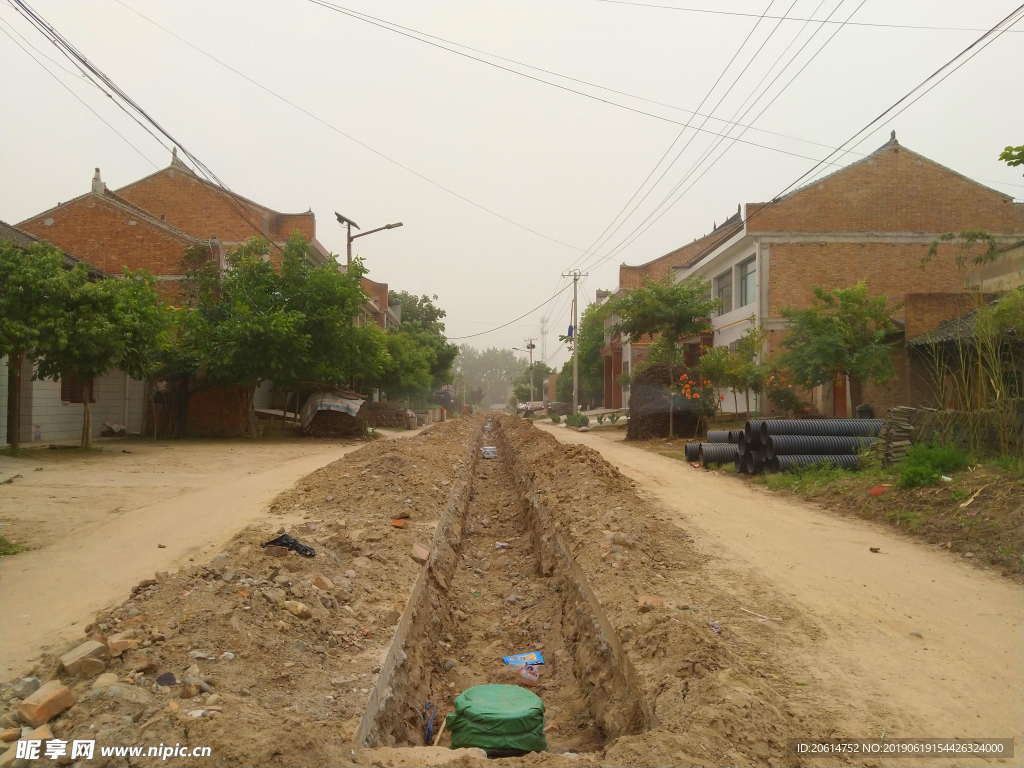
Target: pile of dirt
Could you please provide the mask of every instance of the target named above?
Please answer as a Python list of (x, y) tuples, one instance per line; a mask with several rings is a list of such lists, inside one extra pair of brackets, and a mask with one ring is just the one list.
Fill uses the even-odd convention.
[[(722, 765), (782, 765), (796, 762), (786, 755), (786, 739), (795, 734), (824, 738), (835, 735), (833, 702), (818, 700), (807, 688), (806, 670), (791, 670), (775, 652), (779, 641), (809, 643), (818, 634), (815, 626), (766, 593), (735, 595), (717, 592), (702, 574), (706, 567), (686, 532), (662, 519), (657, 509), (637, 496), (632, 483), (594, 451), (582, 445), (564, 445), (522, 420), (502, 418), (499, 424), (523, 495), (553, 520), (552, 531), (583, 573), (616, 637), (604, 637), (611, 648), (620, 645), (624, 664), (634, 669), (648, 714), (644, 732), (623, 734), (605, 747), (602, 764), (625, 765), (717, 764)], [(596, 697), (592, 682), (584, 690), (591, 702)]]
[(353, 438), (362, 437), (366, 430), (366, 423), (361, 417), (354, 417), (344, 412), (325, 410), (316, 412), (311, 420), (308, 429), (303, 433), (309, 436), (320, 438)]
[[(176, 765), (352, 765), (352, 738), (412, 585), (422, 567), (409, 556), (414, 542), (428, 543), (454, 477), (464, 469), (468, 447), (480, 426), (477, 420), (461, 419), (436, 426), (408, 440), (373, 443), (307, 476), (272, 504), (273, 519), (240, 532), (209, 562), (141, 582), (131, 600), (98, 616), (83, 639), (126, 650), (86, 677), (67, 674), (56, 655), (44, 655), (30, 674), (43, 681), (56, 679), (68, 686), (76, 703), (48, 723), (53, 735), (61, 739), (96, 739), (99, 746), (179, 744), (211, 746), (212, 757), (176, 759)], [(311, 559), (291, 551), (279, 558), (260, 546), (284, 531), (317, 551)], [(27, 690), (6, 685), (2, 693), (4, 728), (18, 723), (16, 711)], [(129, 765), (127, 757), (109, 758), (107, 766)], [(281, 528), (280, 520), (301, 520), (301, 524)]]
[(684, 374), (692, 375), (692, 371), (681, 365), (652, 364), (636, 374), (630, 385), (629, 416), (627, 431), (627, 440), (642, 440), (669, 436), (670, 406), (672, 410), (673, 433), (678, 436), (696, 436), (705, 430), (705, 420), (699, 410), (699, 405), (691, 401), (677, 402), (670, 405), (670, 400), (666, 393), (669, 386), (678, 384), (680, 376)]

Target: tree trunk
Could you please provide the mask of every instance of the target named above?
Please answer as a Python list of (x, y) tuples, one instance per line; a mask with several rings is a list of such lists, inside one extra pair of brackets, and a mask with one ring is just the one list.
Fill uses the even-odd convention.
[(749, 398), (749, 388), (745, 392), (745, 400), (746, 416), (748, 420), (750, 415)]
[(90, 402), (92, 398), (92, 394), (93, 382), (91, 377), (87, 377), (82, 384), (83, 412), (83, 426), (81, 440), (81, 448), (86, 449), (91, 448), (91, 430), (92, 422)]
[(149, 403), (152, 386), (151, 381), (147, 379), (144, 384), (144, 392), (143, 394), (140, 433), (140, 438), (145, 437), (148, 428), (149, 412)]
[(13, 352), (8, 358), (8, 397), (7, 422), (7, 439), (12, 452), (17, 452), (20, 447), (21, 417), (21, 371), (24, 364), (24, 357), (22, 352)]
[(248, 436), (254, 440), (257, 436), (257, 430), (256, 417), (254, 404), (256, 385), (249, 385), (246, 403)]
[(669, 438), (674, 438), (674, 421), (673, 417), (674, 407), (674, 388), (675, 384), (674, 371), (674, 343), (673, 347), (670, 351), (670, 360), (669, 364), (670, 378), (669, 407)]
[(736, 390), (734, 388), (731, 390), (734, 397), (734, 413), (738, 418), (738, 398)]

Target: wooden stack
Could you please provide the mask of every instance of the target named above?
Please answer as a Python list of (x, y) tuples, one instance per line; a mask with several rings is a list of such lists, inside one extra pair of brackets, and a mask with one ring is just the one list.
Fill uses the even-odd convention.
[(913, 437), (915, 430), (915, 418), (918, 413), (918, 409), (904, 406), (898, 406), (888, 410), (878, 437), (878, 442), (874, 448), (881, 460), (883, 466), (890, 466), (900, 462), (904, 458), (909, 447), (914, 442)]
[(376, 427), (396, 427), (400, 428), (406, 426), (406, 408), (399, 402), (380, 402), (366, 401), (361, 409), (360, 414), (365, 420), (367, 424)]

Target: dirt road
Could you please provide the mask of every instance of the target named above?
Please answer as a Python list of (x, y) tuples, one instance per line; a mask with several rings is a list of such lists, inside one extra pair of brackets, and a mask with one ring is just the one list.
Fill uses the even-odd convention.
[(874, 524), (842, 517), (752, 487), (733, 477), (693, 469), (689, 465), (624, 444), (618, 435), (581, 432), (540, 424), (560, 440), (593, 447), (663, 505), (667, 515), (688, 532), (715, 565), (712, 571), (725, 589), (754, 601), (767, 587), (787, 599), (800, 614), (815, 617), (822, 639), (800, 652), (804, 658), (795, 660), (806, 669), (809, 693), (818, 692), (818, 701), (839, 703), (872, 732), (846, 734), (850, 736), (879, 736), (884, 729), (890, 736), (967, 737), (1015, 737), (1015, 760), (1019, 762), (1024, 730), (1024, 603), (1020, 586)]
[(269, 501), (299, 478), (363, 445), (298, 439), (250, 442), (244, 440), (104, 443), (105, 451), (86, 456), (70, 451), (37, 451), (29, 458), (3, 458), (1, 478), (22, 475), (1, 492), (4, 535), (31, 546), (32, 550), (0, 560), (0, 635), (2, 674), (5, 680), (28, 669), (42, 648), (77, 639), (96, 611), (124, 598), (134, 584), (217, 546), (266, 512)]

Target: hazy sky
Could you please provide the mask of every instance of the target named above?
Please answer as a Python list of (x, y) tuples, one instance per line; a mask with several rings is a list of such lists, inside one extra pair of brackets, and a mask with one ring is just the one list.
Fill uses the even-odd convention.
[[(373, 278), (412, 292), (438, 294), (452, 338), (481, 332), (524, 314), (565, 285), (558, 275), (579, 259), (589, 265), (581, 301), (592, 299), (596, 288), (615, 288), (618, 263), (644, 263), (690, 241), (736, 211), (737, 203), (769, 200), (982, 33), (1015, 8), (1013, 0), (903, 2), (884, 0), (635, 0), (662, 8), (601, 0), (507, 0), (451, 2), (343, 0), (343, 7), (487, 53), (464, 53), (638, 110), (646, 115), (556, 88), (397, 34), (305, 0), (237, 2), (35, 0), (32, 6), (214, 171), (231, 189), (283, 212), (314, 210), (321, 242), (343, 255), (345, 238), (332, 213), (338, 209), (366, 229), (401, 220), (405, 227), (356, 241)], [(13, 223), (87, 191), (95, 166), (114, 189), (169, 163), (168, 152), (86, 81), (5, 2), (0, 8), (0, 55), (4, 116), (0, 129), (0, 218)], [(900, 116), (871, 133), (857, 151), (873, 151), (895, 129), (901, 144), (1019, 199), (1024, 196), (1024, 178), (995, 159), (1005, 145), (1024, 142), (1024, 24), (1002, 36)], [(720, 138), (688, 130), (671, 155), (696, 136), (637, 211), (593, 256), (584, 256), (664, 154), (721, 75), (699, 112), (753, 126), (738, 143), (722, 142), (680, 188), (688, 191), (636, 240), (613, 252)], [(549, 315), (548, 354), (553, 365), (566, 359), (556, 337), (566, 332), (569, 292), (506, 329), (468, 340), (478, 346), (522, 346), (525, 335), (538, 336), (543, 312)], [(197, 47), (315, 116), (320, 122), (206, 57)], [(729, 124), (697, 117), (690, 124), (721, 134)], [(750, 102), (796, 54), (790, 65), (748, 113)], [(843, 20), (862, 26), (807, 23), (806, 18)], [(874, 24), (969, 28), (965, 30), (894, 28)], [(196, 47), (190, 47), (130, 10), (143, 14)], [(487, 213), (435, 184), (515, 222)], [(91, 106), (123, 139), (74, 97)], [(692, 8), (752, 15), (697, 13)]]

